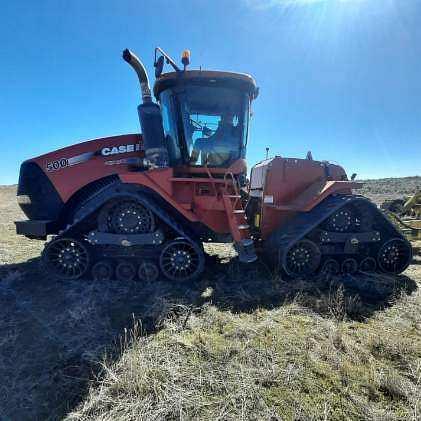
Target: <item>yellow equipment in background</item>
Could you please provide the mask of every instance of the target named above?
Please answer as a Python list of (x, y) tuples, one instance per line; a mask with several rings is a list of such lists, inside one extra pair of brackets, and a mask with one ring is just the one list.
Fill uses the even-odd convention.
[(405, 200), (403, 199), (385, 201), (381, 206), (381, 207), (387, 214), (400, 228), (402, 232), (406, 235), (408, 239), (415, 240), (421, 240), (421, 190)]
[(408, 198), (408, 200), (404, 203), (403, 208), (404, 214), (410, 216), (417, 218), (421, 218), (421, 191), (418, 191), (418, 192)]

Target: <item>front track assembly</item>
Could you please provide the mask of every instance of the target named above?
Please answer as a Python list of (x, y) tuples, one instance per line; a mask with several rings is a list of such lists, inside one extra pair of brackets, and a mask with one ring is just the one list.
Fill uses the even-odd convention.
[(80, 232), (77, 226), (47, 243), (42, 255), (42, 260), (47, 270), (55, 276), (64, 279), (88, 278), (101, 281), (110, 280), (152, 282), (162, 276), (171, 281), (190, 281), (195, 279), (203, 272), (205, 259), (202, 247), (188, 236), (180, 237), (180, 227), (175, 231), (170, 224), (164, 222), (142, 203), (132, 198), (125, 198), (121, 200), (108, 202), (88, 220), (81, 224), (85, 232)]

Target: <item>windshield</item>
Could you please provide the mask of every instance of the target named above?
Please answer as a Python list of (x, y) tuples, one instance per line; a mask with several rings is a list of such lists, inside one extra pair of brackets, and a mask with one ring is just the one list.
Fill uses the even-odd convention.
[[(174, 156), (176, 162), (183, 154), (188, 164), (201, 166), (206, 165), (214, 167), (225, 167), (245, 155), (245, 147), (247, 135), (249, 108), (249, 96), (242, 91), (226, 88), (202, 86), (189, 86), (170, 94), (168, 89), (161, 96), (161, 103), (163, 115), (164, 130), (166, 135), (170, 155)], [(174, 114), (179, 122), (170, 123)]]

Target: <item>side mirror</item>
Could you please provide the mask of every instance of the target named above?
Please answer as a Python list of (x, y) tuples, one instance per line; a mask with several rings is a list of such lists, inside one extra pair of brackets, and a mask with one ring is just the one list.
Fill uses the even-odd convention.
[(154, 64), (155, 70), (155, 77), (158, 78), (162, 73), (164, 65), (164, 56), (161, 55), (156, 61)]

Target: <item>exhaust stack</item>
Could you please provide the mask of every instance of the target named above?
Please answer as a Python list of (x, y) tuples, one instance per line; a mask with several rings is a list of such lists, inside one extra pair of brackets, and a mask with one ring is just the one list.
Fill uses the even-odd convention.
[(151, 92), (149, 84), (149, 79), (145, 68), (143, 64), (137, 56), (128, 49), (123, 50), (123, 59), (133, 68), (137, 75), (140, 83), (142, 99), (143, 103), (148, 103), (152, 102)]
[(150, 88), (148, 75), (144, 66), (137, 56), (128, 49), (123, 50), (123, 58), (135, 71), (138, 77), (140, 83), (142, 102), (138, 107), (138, 111), (139, 119), (142, 131), (143, 142), (145, 153), (145, 165), (151, 168), (164, 168), (169, 166), (168, 150), (165, 145), (165, 139), (162, 121), (161, 111), (159, 105), (153, 102)]

